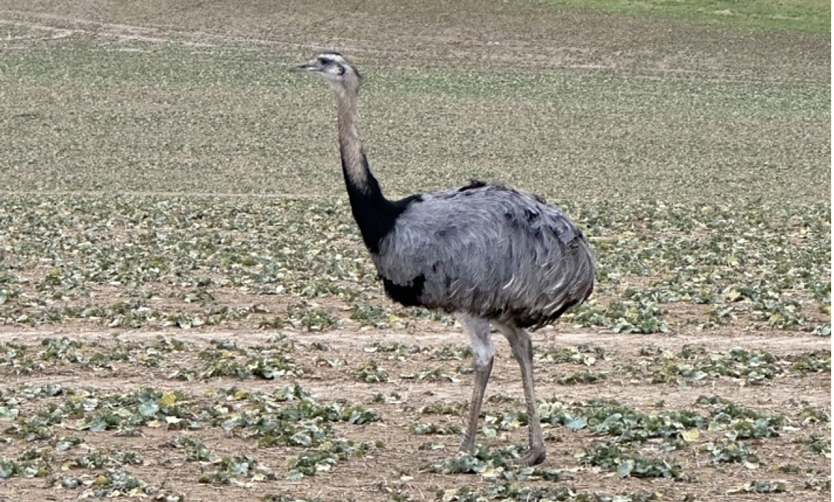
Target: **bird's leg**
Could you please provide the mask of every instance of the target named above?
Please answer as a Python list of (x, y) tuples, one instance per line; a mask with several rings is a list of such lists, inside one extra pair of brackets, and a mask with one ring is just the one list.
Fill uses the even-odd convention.
[(483, 319), (462, 315), (458, 317), (470, 339), (473, 355), (474, 383), (472, 397), (469, 408), (469, 416), (466, 430), (460, 447), (461, 451), (472, 453), (474, 449), (481, 407), (487, 383), (492, 370), (495, 351), (490, 338), (490, 329), (489, 322)]
[(518, 462), (530, 466), (539, 464), (546, 459), (546, 451), (541, 428), (537, 412), (537, 404), (535, 396), (533, 374), (533, 350), (529, 333), (525, 330), (500, 323), (495, 323), (498, 328), (509, 342), (514, 356), (520, 366), (528, 418), (528, 426), (529, 448), (527, 453)]

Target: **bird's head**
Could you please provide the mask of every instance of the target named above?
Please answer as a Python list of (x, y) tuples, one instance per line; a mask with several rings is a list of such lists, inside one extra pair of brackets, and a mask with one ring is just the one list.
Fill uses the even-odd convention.
[(334, 51), (327, 51), (319, 54), (314, 58), (300, 65), (291, 68), (292, 71), (314, 73), (322, 76), (328, 80), (338, 90), (345, 89), (358, 90), (361, 83), (362, 77), (356, 68), (351, 64), (340, 54)]

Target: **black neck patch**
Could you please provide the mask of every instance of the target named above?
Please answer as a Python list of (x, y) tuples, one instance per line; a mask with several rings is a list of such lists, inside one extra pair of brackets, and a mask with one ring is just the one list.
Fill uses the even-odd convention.
[(353, 215), (361, 232), (365, 245), (371, 253), (378, 254), (381, 242), (393, 229), (397, 219), (407, 208), (412, 203), (422, 201), (422, 195), (418, 194), (396, 201), (389, 201), (384, 197), (378, 182), (369, 170), (367, 159), (363, 152), (362, 161), (366, 176), (366, 182), (362, 187), (354, 185), (343, 162), (343, 172)]

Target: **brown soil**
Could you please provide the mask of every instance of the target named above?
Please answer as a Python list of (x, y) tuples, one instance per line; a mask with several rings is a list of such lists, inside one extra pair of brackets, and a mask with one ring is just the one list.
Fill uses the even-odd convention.
[[(185, 494), (188, 500), (207, 500), (219, 494), (239, 501), (276, 493), (343, 501), (347, 491), (358, 500), (384, 500), (389, 489), (412, 496), (416, 500), (434, 500), (436, 492), (457, 487), (485, 485), (486, 481), (474, 475), (441, 475), (428, 472), (428, 465), (456, 454), (458, 436), (419, 436), (410, 431), (411, 424), (420, 420), (462, 426), (463, 416), (422, 416), (420, 409), (430, 403), (466, 403), (471, 392), (470, 377), (455, 370), (468, 361), (440, 361), (431, 357), (430, 348), (451, 344), (463, 346), (465, 339), (460, 331), (427, 324), (410, 333), (375, 330), (316, 333), (285, 332), (297, 348), (293, 359), (303, 375), (274, 381), (215, 378), (185, 382), (169, 378), (177, 368), (198, 368), (195, 354), (215, 339), (230, 338), (243, 347), (266, 343), (270, 334), (249, 330), (221, 331), (202, 330), (120, 333), (120, 340), (151, 343), (159, 334), (195, 344), (189, 351), (170, 354), (160, 368), (149, 369), (138, 364), (115, 363), (113, 369), (92, 369), (66, 363), (47, 365), (43, 373), (26, 376), (4, 374), (4, 386), (39, 385), (54, 381), (75, 389), (94, 389), (106, 393), (127, 392), (151, 385), (159, 391), (179, 390), (198, 397), (214, 389), (231, 387), (266, 392), (296, 382), (322, 402), (360, 402), (382, 414), (383, 422), (361, 426), (338, 426), (339, 437), (356, 441), (382, 441), (384, 446), (365, 457), (339, 463), (329, 473), (295, 482), (285, 480), (252, 484), (248, 487), (212, 486), (195, 482), (202, 474), (213, 472), (214, 466), (184, 461), (182, 452), (171, 447), (169, 442), (184, 432), (144, 427), (138, 437), (124, 438), (113, 432), (93, 433), (56, 425), (55, 435), (76, 435), (84, 439), (84, 450), (128, 450), (141, 456), (144, 465), (129, 467), (130, 473), (164, 490)], [(700, 395), (717, 395), (763, 414), (784, 414), (795, 425), (802, 421), (801, 411), (810, 405), (830, 412), (830, 373), (783, 376), (753, 386), (732, 377), (679, 384), (651, 384), (638, 374), (625, 374), (621, 368), (646, 362), (639, 349), (649, 346), (676, 352), (687, 343), (712, 352), (723, 352), (735, 347), (766, 350), (781, 357), (831, 349), (829, 339), (786, 332), (685, 334), (665, 336), (616, 335), (589, 331), (564, 332), (562, 327), (534, 333), (537, 350), (586, 344), (604, 349), (607, 356), (587, 368), (581, 364), (536, 364), (536, 381), (539, 398), (558, 397), (564, 402), (582, 403), (592, 399), (613, 399), (642, 411), (653, 411), (659, 401), (666, 410), (691, 409)], [(570, 475), (566, 483), (576, 490), (610, 495), (626, 491), (657, 491), (664, 500), (681, 500), (689, 492), (702, 500), (765, 500), (761, 497), (724, 493), (753, 480), (786, 479), (796, 500), (824, 500), (829, 495), (802, 489), (806, 477), (824, 478), (831, 460), (824, 456), (807, 454), (800, 440), (813, 433), (828, 435), (826, 426), (813, 424), (780, 432), (780, 437), (752, 442), (763, 464), (753, 471), (734, 463), (716, 468), (696, 448), (674, 454), (688, 475), (699, 481), (686, 483), (662, 479), (620, 479), (594, 468), (581, 467), (573, 455), (597, 441), (586, 431), (575, 432), (562, 428), (545, 428), (548, 456), (545, 466), (563, 469)], [(299, 453), (290, 448), (259, 448), (254, 439), (230, 438), (217, 429), (208, 428), (198, 434), (215, 454), (230, 456), (252, 453), (264, 467), (283, 473), (289, 457)], [(499, 353), (487, 394), (512, 398), (514, 402), (485, 405), (484, 415), (520, 408), (523, 397), (518, 370), (505, 342), (496, 336)], [(88, 343), (112, 346), (115, 333), (68, 325), (55, 330), (4, 330), (0, 342), (20, 342), (36, 354), (43, 337), (65, 336)], [(44, 480), (12, 479), (0, 488), (0, 500), (57, 500), (67, 497), (66, 489), (47, 486)], [(356, 367), (373, 358), (390, 376), (386, 383), (364, 383), (355, 378)], [(428, 350), (399, 357), (362, 350), (373, 342), (396, 342)], [(587, 369), (607, 375), (608, 379), (599, 384), (559, 385), (556, 378)], [(525, 444), (524, 427), (491, 439), (478, 438), (493, 447)], [(449, 377), (436, 382), (415, 378), (421, 370), (438, 367)], [(4, 455), (13, 458), (32, 446), (18, 438), (4, 448)], [(775, 470), (788, 463), (801, 467), (802, 475), (782, 474)], [(375, 394), (400, 395), (395, 403), (374, 403)], [(722, 434), (705, 432), (695, 445), (703, 445)], [(324, 353), (304, 349), (317, 341), (331, 349)], [(441, 449), (423, 450), (418, 447), (429, 440)], [(321, 356), (341, 363), (334, 366), (320, 363)]]

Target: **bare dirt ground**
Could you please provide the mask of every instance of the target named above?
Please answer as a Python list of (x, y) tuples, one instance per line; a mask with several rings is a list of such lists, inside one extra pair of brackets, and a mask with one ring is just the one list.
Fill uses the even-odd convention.
[[(278, 480), (244, 487), (214, 486), (194, 482), (213, 466), (183, 461), (181, 452), (171, 446), (172, 439), (186, 432), (145, 427), (138, 436), (126, 438), (112, 432), (97, 433), (73, 430), (71, 424), (58, 428), (57, 435), (71, 434), (84, 438), (84, 451), (130, 450), (144, 459), (142, 465), (132, 466), (131, 473), (163, 490), (186, 495), (186, 500), (207, 500), (218, 495), (244, 501), (274, 493), (330, 500), (384, 500), (392, 492), (408, 494), (415, 500), (434, 500), (437, 493), (459, 487), (486, 484), (472, 475), (444, 475), (427, 472), (430, 464), (456, 455), (458, 435), (419, 436), (410, 431), (414, 422), (439, 419), (420, 414), (425, 406), (438, 403), (464, 405), (471, 391), (470, 378), (454, 369), (468, 361), (438, 361), (431, 350), (450, 344), (463, 347), (466, 341), (458, 329), (414, 325), (408, 332), (342, 330), (329, 333), (284, 332), (297, 349), (293, 357), (302, 375), (274, 380), (241, 380), (233, 378), (206, 378), (186, 382), (170, 379), (173, 371), (198, 367), (197, 352), (210, 347), (209, 340), (232, 339), (242, 348), (267, 343), (270, 334), (251, 330), (217, 331), (124, 332), (118, 336), (122, 341), (151, 343), (160, 335), (194, 344), (190, 350), (171, 355), (158, 369), (128, 362), (112, 364), (112, 368), (87, 368), (67, 363), (46, 365), (44, 371), (29, 376), (5, 375), (4, 387), (39, 386), (54, 382), (74, 389), (94, 389), (101, 393), (130, 392), (149, 386), (164, 392), (176, 390), (198, 397), (219, 388), (236, 387), (251, 392), (268, 392), (294, 381), (322, 402), (364, 403), (381, 414), (384, 421), (363, 426), (340, 426), (340, 437), (356, 441), (381, 441), (385, 444), (364, 457), (337, 464), (329, 474), (297, 481)], [(537, 390), (540, 398), (556, 397), (567, 403), (611, 398), (641, 411), (693, 408), (699, 395), (718, 396), (763, 414), (783, 414), (799, 424), (802, 410), (810, 406), (830, 411), (830, 372), (799, 377), (786, 375), (752, 385), (738, 379), (724, 378), (678, 385), (647, 383), (645, 376), (624, 373), (622, 368), (648, 361), (641, 349), (655, 347), (675, 353), (688, 343), (718, 354), (736, 347), (765, 350), (781, 357), (831, 349), (829, 339), (790, 333), (714, 333), (707, 337), (690, 334), (648, 336), (577, 332), (563, 326), (534, 334), (538, 351), (583, 345), (605, 350), (606, 357), (588, 368), (608, 377), (602, 384), (558, 385), (558, 377), (584, 369), (584, 365), (536, 363)], [(802, 489), (801, 481), (815, 471), (817, 478), (829, 470), (829, 458), (805, 453), (800, 439), (811, 433), (827, 434), (825, 424), (780, 432), (780, 437), (754, 442), (762, 465), (756, 470), (732, 463), (719, 468), (701, 463), (696, 447), (675, 454), (686, 472), (700, 481), (689, 483), (664, 479), (620, 479), (595, 468), (580, 467), (574, 455), (595, 441), (593, 434), (553, 426), (544, 429), (549, 456), (545, 465), (565, 470), (568, 484), (578, 492), (609, 494), (644, 491), (660, 493), (662, 500), (679, 500), (691, 493), (699, 500), (763, 500), (763, 495), (725, 493), (754, 480), (788, 480), (793, 500), (826, 500), (828, 494)], [(496, 340), (499, 353), (487, 394), (513, 399), (499, 404), (487, 400), (484, 416), (498, 416), (504, 409), (520, 409), (523, 396), (517, 367), (500, 335)], [(225, 436), (219, 429), (207, 429), (199, 434), (214, 453), (229, 456), (253, 453), (261, 464), (279, 472), (295, 452), (290, 448), (260, 448), (250, 439)], [(0, 341), (21, 343), (36, 351), (43, 338), (67, 337), (102, 347), (113, 347), (114, 333), (69, 326), (61, 329), (3, 333)], [(43, 479), (25, 480), (6, 481), (0, 495), (9, 501), (66, 499), (67, 490), (48, 486)], [(354, 370), (369, 360), (376, 360), (390, 376), (385, 383), (358, 382)], [(524, 427), (480, 440), (495, 447), (525, 443)], [(366, 351), (376, 342), (422, 348), (421, 352), (402, 355)], [(441, 368), (444, 376), (437, 380), (420, 379), (419, 374), (427, 368)], [(797, 465), (806, 476), (790, 477), (776, 469), (787, 464)], [(462, 416), (443, 416), (436, 422), (443, 426), (462, 426)], [(4, 447), (6, 455), (28, 448), (26, 442), (16, 441)], [(393, 403), (373, 402), (378, 394), (397, 397)], [(319, 344), (328, 347), (326, 353), (308, 349)], [(435, 449), (419, 449), (430, 440)], [(322, 363), (322, 358), (338, 362), (334, 365)]]
[[(0, 42), (5, 51), (66, 42), (78, 34), (131, 50), (133, 41), (217, 50), (229, 47), (274, 51), (278, 60), (308, 56), (312, 49), (336, 47), (370, 63), (444, 67), (545, 68), (588, 73), (612, 72), (639, 78), (761, 82), (823, 86), (830, 85), (830, 36), (736, 30), (555, 8), (531, 2), (421, 2), (406, 6), (384, 2), (280, 2), (280, 8), (261, 2), (0, 2), (0, 27), (9, 33)], [(32, 354), (43, 353), (43, 339), (66, 337), (106, 349), (122, 342), (152, 343), (159, 335), (188, 342), (190, 348), (166, 354), (158, 368), (126, 360), (101, 369), (65, 361), (47, 362), (35, 373), (25, 375), (0, 365), (1, 391), (56, 382), (66, 387), (108, 393), (128, 392), (149, 386), (162, 391), (179, 390), (195, 397), (228, 387), (267, 392), (296, 382), (322, 402), (362, 403), (380, 413), (382, 421), (358, 426), (337, 424), (339, 438), (385, 444), (362, 457), (340, 461), (325, 474), (293, 481), (281, 477), (297, 450), (287, 447), (261, 448), (254, 439), (224, 434), (220, 427), (199, 432), (208, 447), (221, 457), (250, 453), (279, 476), (277, 480), (238, 486), (197, 483), (198, 478), (216, 466), (186, 461), (171, 440), (187, 432), (164, 427), (142, 427), (135, 436), (75, 429), (72, 422), (55, 426), (56, 434), (80, 436), (83, 451), (130, 450), (142, 458), (141, 464), (129, 466), (132, 474), (166, 492), (184, 496), (179, 500), (252, 500), (274, 493), (326, 500), (394, 500), (393, 494), (411, 497), (397, 500), (438, 500), (438, 493), (464, 486), (485, 487), (489, 481), (473, 474), (432, 474), (430, 464), (456, 455), (458, 435), (419, 436), (412, 432), (412, 423), (429, 420), (445, 426), (462, 426), (462, 416), (424, 416), (420, 410), (433, 403), (464, 404), (471, 393), (470, 375), (456, 369), (469, 361), (437, 359), (431, 351), (448, 344), (466, 345), (459, 328), (414, 320), (402, 329), (362, 329), (356, 323), (323, 333), (280, 330), (294, 349), (292, 357), (299, 372), (273, 380), (201, 377), (183, 381), (170, 375), (188, 368), (199, 374), (199, 352), (214, 347), (209, 341), (230, 338), (243, 348), (264, 344), (277, 332), (244, 323), (234, 329), (113, 330), (71, 321), (45, 327), (0, 326), (0, 343), (20, 343)], [(673, 456), (692, 480), (619, 478), (604, 470), (580, 465), (575, 455), (597, 440), (588, 430), (546, 427), (547, 466), (565, 470), (566, 483), (578, 492), (604, 494), (656, 492), (661, 500), (830, 500), (830, 488), (819, 491), (812, 482), (830, 481), (830, 455), (809, 454), (803, 441), (815, 433), (831, 439), (828, 423), (804, 423), (803, 410), (811, 406), (831, 414), (831, 370), (800, 375), (789, 372), (753, 383), (739, 378), (718, 377), (696, 381), (652, 383), (647, 346), (674, 353), (689, 344), (711, 353), (723, 353), (735, 347), (768, 351), (781, 358), (830, 351), (830, 338), (764, 327), (740, 328), (736, 325), (703, 333), (695, 325), (664, 335), (621, 335), (561, 325), (534, 333), (534, 342), (540, 351), (582, 344), (603, 349), (606, 355), (591, 364), (537, 362), (536, 381), (539, 399), (557, 397), (567, 403), (610, 398), (643, 411), (691, 409), (700, 395), (719, 396), (762, 414), (784, 414), (789, 424), (775, 437), (752, 441), (762, 464), (755, 470), (738, 463), (710, 465), (698, 448), (724, 432), (712, 432)], [(485, 404), (485, 417), (522, 407), (520, 377), (505, 342), (496, 336), (499, 355), (487, 392), (500, 398)], [(0, 501), (74, 500), (81, 494), (50, 484), (49, 479), (17, 477), (0, 481)], [(737, 493), (748, 482), (786, 479), (788, 494)], [(356, 369), (373, 359), (389, 374), (386, 382), (368, 383), (356, 379)], [(480, 440), (494, 447), (525, 443), (525, 428), (520, 427)], [(598, 383), (558, 384), (559, 377), (588, 369), (607, 377)], [(31, 447), (27, 441), (7, 436), (0, 445), (0, 455), (14, 459)], [(421, 349), (405, 355), (366, 351), (374, 342), (399, 343)], [(420, 378), (425, 368), (441, 368), (440, 378)], [(44, 399), (26, 405), (42, 410), (59, 399)], [(240, 297), (230, 303), (252, 306), (263, 299)], [(690, 315), (682, 308), (670, 318), (678, 321)], [(778, 470), (787, 464), (797, 467), (797, 474)], [(72, 459), (75, 451), (57, 457)]]

